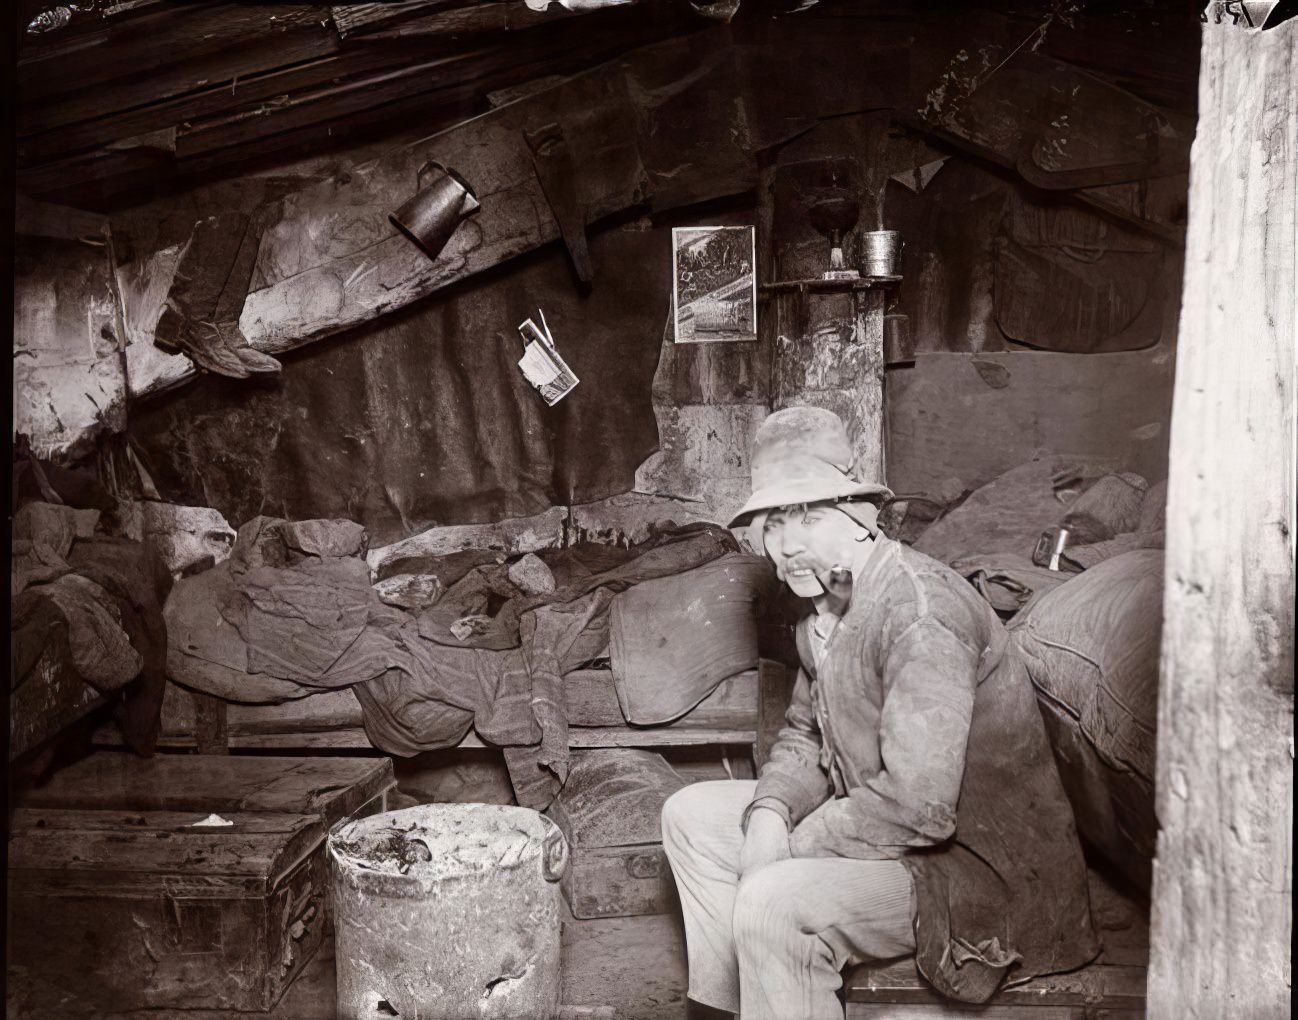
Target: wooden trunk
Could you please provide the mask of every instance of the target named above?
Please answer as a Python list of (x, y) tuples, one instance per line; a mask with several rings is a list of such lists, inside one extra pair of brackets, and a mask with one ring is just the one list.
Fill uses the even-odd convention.
[(687, 784), (657, 753), (626, 749), (592, 751), (577, 759), (561, 793), (549, 812), (568, 840), (571, 859), (560, 883), (574, 916), (581, 919), (666, 913), (677, 906), (675, 886), (661, 843), (660, 813), (666, 798)]
[(561, 885), (574, 916), (580, 919), (666, 914), (675, 909), (678, 901), (668, 861), (660, 843), (646, 843), (619, 847), (591, 847), (576, 852)]
[(22, 807), (111, 811), (272, 812), (319, 814), (326, 829), (342, 819), (383, 811), (384, 796), (396, 785), (390, 758), (298, 757), (266, 757), (213, 755), (161, 754), (147, 760), (129, 753), (100, 751), (56, 773), (47, 784), (24, 795)]
[[(99, 752), (57, 773), (45, 787), (27, 793), (13, 818), (9, 854), (10, 922), (23, 937), (11, 939), (10, 1006), (20, 1015), (73, 1015), (142, 1009), (271, 1010), (316, 950), (327, 925), (327, 872), (322, 842), (329, 827), (342, 819), (382, 811), (394, 780), (389, 758), (284, 758), (163, 754), (146, 760), (127, 753)], [(214, 813), (230, 824), (195, 825)]]
[(55, 809), (20, 809), (14, 816), (9, 847), (9, 918), (11, 926), (11, 978), (27, 979), (43, 987), (54, 1002), (64, 988), (84, 1002), (106, 1010), (176, 1007), (265, 1011), (272, 1008), (320, 944), (329, 882), (321, 847), (326, 830), (316, 814), (228, 813), (229, 827), (194, 827), (204, 815), (193, 811), (120, 812)]

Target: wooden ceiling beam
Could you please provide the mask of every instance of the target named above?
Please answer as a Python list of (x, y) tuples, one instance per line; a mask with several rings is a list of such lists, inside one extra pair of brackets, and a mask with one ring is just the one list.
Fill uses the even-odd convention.
[[(231, 106), (243, 101), (239, 90), (274, 88), (273, 76), (284, 73), (291, 79), (280, 91), (311, 84), (292, 80), (297, 74), (324, 81), (324, 75), (353, 74), (408, 63), (413, 50), (426, 60), (439, 43), (452, 56), (472, 37), (540, 27), (589, 11), (532, 12), (522, 0), (461, 1), (423, 0), (417, 4), (372, 4), (383, 17), (369, 30), (354, 29), (345, 37), (336, 23), (349, 8), (337, 7), (331, 23), (327, 9), (314, 6), (235, 8), (239, 13), (195, 22), (187, 8), (171, 8), (173, 20), (164, 20), (162, 12), (71, 41), (61, 49), (26, 57), (19, 63), (17, 135), (38, 159), (102, 144), (118, 116), (132, 122), (121, 138), (156, 128), (150, 116), (167, 102), (195, 105), (194, 115), (208, 115), (228, 91)], [(604, 21), (626, 11), (621, 7), (601, 15)]]
[[(170, 5), (121, 21), (47, 49), (35, 48), (19, 58), (16, 77), (22, 106), (33, 109), (53, 105), (55, 99), (98, 86), (120, 110), (134, 101), (142, 102), (170, 97), (248, 72), (321, 56), (338, 50), (338, 38), (328, 21), (328, 9), (317, 5), (251, 5), (225, 3), (217, 4)], [(140, 91), (141, 85), (152, 89), (151, 94)]]
[[(625, 50), (701, 24), (699, 20), (645, 9), (648, 5), (597, 19), (493, 39), (484, 35), (474, 48), (400, 44), (391, 42), (371, 44), (253, 77), (230, 88), (213, 88), (19, 141), (18, 187), (40, 197), (79, 197), (79, 189), (101, 187), (92, 204), (101, 204), (130, 183), (130, 175), (141, 170), (161, 179), (239, 165), (253, 154), (274, 151), (280, 138), (286, 148), (317, 128), (321, 137), (351, 133), (367, 124), (390, 123), (401, 110), (429, 120), (431, 130), (444, 124), (439, 112), (450, 109), (465, 117), (486, 108), (485, 93), (545, 75), (576, 72)], [(174, 130), (174, 153), (159, 152), (151, 132)]]
[[(554, 20), (529, 11), (525, 32), (470, 32), (464, 37), (415, 35), (403, 40), (356, 37), (342, 48), (332, 26), (322, 27), (320, 6), (266, 6), (242, 13), (238, 23), (253, 42), (238, 48), (224, 30), (195, 48), (216, 48), (194, 65), (168, 63), (152, 74), (66, 92), (22, 110), (17, 143), (19, 187), (38, 197), (72, 197), (99, 207), (130, 184), (130, 174), (142, 171), (161, 180), (246, 161), (248, 146), (260, 153), (275, 151), (275, 137), (293, 145), (319, 127), (323, 137), (390, 122), (398, 109), (435, 118), (442, 108), (469, 115), (485, 108), (484, 93), (550, 74), (574, 73), (633, 47), (676, 32), (705, 26), (705, 22), (658, 0), (647, 0), (574, 23), (544, 27)], [(501, 4), (432, 3), (418, 9), (436, 8), (437, 18), (479, 17), (485, 9), (526, 8), (522, 0)], [(117, 66), (138, 49), (139, 39), (113, 39), (105, 30), (96, 35)], [(166, 8), (178, 15), (170, 33), (213, 26), (187, 17), (188, 9)], [(159, 29), (157, 12), (133, 18), (129, 26)], [(388, 20), (379, 25), (395, 31), (408, 22)]]
[[(257, 73), (174, 98), (97, 117), (18, 139), (17, 152), (19, 166), (37, 165), (166, 127), (197, 124), (209, 118), (225, 117), (288, 97), (334, 86), (372, 74), (382, 73), (396, 66), (408, 66), (415, 60), (429, 61), (426, 51), (418, 57), (408, 48), (383, 47), (357, 48), (290, 66)], [(445, 57), (446, 64), (454, 65), (455, 57)]]

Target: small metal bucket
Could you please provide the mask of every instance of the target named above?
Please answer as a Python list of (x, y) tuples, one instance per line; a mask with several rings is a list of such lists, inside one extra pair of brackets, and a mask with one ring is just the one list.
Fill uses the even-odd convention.
[(530, 809), (496, 804), (424, 804), (336, 825), (328, 839), (337, 982), (335, 1016), (340, 1020), (375, 1020), (394, 1015), (413, 1020), (535, 1020), (556, 1015), (561, 991), (562, 880), (569, 858), (569, 844), (556, 822)]
[[(481, 207), (473, 189), (457, 172), (434, 161), (429, 161), (420, 168), (417, 176), (418, 192), (397, 210), (389, 215), (390, 221), (425, 252), (432, 259), (436, 259), (464, 218)], [(426, 172), (430, 177), (429, 183), (425, 183)]]
[(897, 259), (901, 246), (899, 232), (889, 230), (867, 231), (863, 234), (864, 272), (866, 276), (890, 276), (896, 273)]

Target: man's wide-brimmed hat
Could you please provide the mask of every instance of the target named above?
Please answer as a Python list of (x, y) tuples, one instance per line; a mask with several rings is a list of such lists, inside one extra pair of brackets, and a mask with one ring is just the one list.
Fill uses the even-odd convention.
[(892, 493), (885, 485), (857, 479), (853, 472), (853, 457), (843, 422), (833, 411), (812, 407), (793, 407), (774, 412), (758, 428), (751, 455), (752, 494), (743, 507), (728, 523), (732, 528), (746, 524), (754, 513), (783, 506), (872, 497), (890, 498)]

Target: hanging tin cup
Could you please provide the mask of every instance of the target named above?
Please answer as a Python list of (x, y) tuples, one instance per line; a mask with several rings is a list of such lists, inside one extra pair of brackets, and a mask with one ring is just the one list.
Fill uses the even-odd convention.
[(426, 253), (430, 259), (436, 259), (464, 218), (481, 207), (472, 188), (457, 172), (430, 160), (422, 166), (417, 174), (418, 192), (388, 217), (390, 221)]

